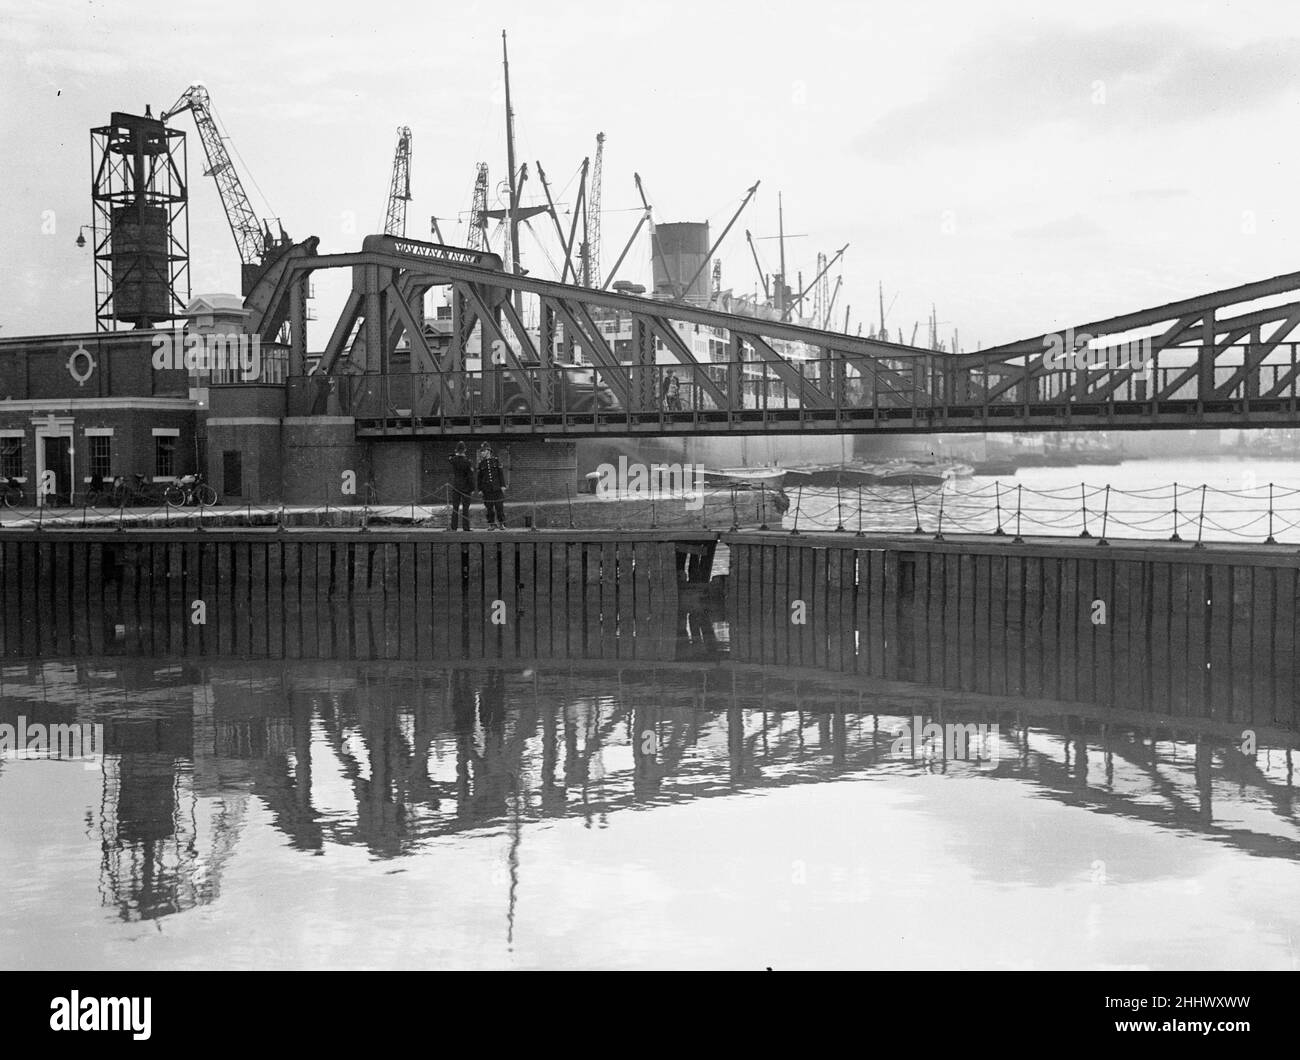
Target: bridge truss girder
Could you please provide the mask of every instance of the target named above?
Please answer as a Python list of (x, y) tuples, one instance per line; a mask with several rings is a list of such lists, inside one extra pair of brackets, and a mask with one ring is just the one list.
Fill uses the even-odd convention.
[[(991, 403), (1014, 391), (1027, 401), (1041, 400), (1063, 373), (1044, 364), (1041, 356), (1052, 342), (1071, 334), (1100, 338), (1127, 335), (1125, 340), (1096, 348), (1099, 359), (1113, 361), (1115, 366), (1066, 373), (1062, 393), (1078, 403), (1105, 401), (1141, 373), (1120, 363), (1119, 353), (1138, 342), (1144, 356), (1149, 355), (1160, 384), (1150, 387), (1151, 400), (1168, 401), (1192, 385), (1199, 401), (1225, 400), (1240, 389), (1247, 398), (1279, 397), (1296, 376), (1289, 370), (1261, 394), (1261, 367), (1300, 324), (1300, 299), (1224, 316), (1230, 309), (1300, 291), (1300, 271), (1081, 324), (986, 349), (978, 353), (956, 355), (953, 364), (978, 371), (983, 381), (981, 397)], [(1241, 351), (1241, 363), (1230, 363), (1226, 356)], [(1171, 369), (1161, 376), (1160, 367)]]
[[(842, 432), (1091, 429), (1196, 426), (1300, 425), (1300, 362), (1295, 344), (1281, 348), (1300, 321), (1300, 297), (1260, 308), (1257, 301), (1300, 292), (1300, 272), (1077, 326), (1074, 334), (1123, 336), (1140, 330), (1152, 364), (1144, 370), (1118, 364), (1054, 370), (1043, 364), (1046, 334), (972, 354), (944, 353), (695, 306), (584, 288), (506, 272), (494, 253), (371, 235), (358, 253), (318, 255), (312, 239), (281, 255), (247, 299), (250, 330), (270, 339), (290, 320), (290, 377), (302, 377), (308, 360), (304, 301), (311, 274), (323, 269), (351, 269), (352, 288), (322, 354), (307, 412), (355, 414), (359, 433), (436, 433), (446, 430), (498, 429), (503, 433), (779, 433), (807, 429)], [(579, 352), (625, 413), (577, 422), (566, 394), (570, 360)], [(445, 341), (431, 342), (425, 335), (424, 298), (433, 287), (444, 290), (452, 311)], [(689, 417), (666, 417), (661, 390), (669, 366), (684, 371)], [(708, 328), (709, 353), (695, 352), (690, 335)], [(483, 368), (468, 370), (477, 351)]]
[[(463, 372), (477, 336), (479, 352), (495, 358), (533, 413), (557, 408), (555, 376), (547, 370), (528, 376), (528, 367), (552, 368), (557, 347), (570, 354), (579, 349), (623, 405), (650, 408), (659, 400), (653, 372), (624, 372), (631, 365), (649, 368), (666, 352), (687, 372), (687, 382), (723, 410), (736, 395), (721, 387), (681, 334), (702, 327), (718, 329), (730, 354), (762, 361), (811, 408), (829, 408), (834, 402), (829, 392), (775, 348), (781, 342), (801, 343), (828, 356), (848, 356), (859, 371), (899, 382), (898, 363), (926, 352), (910, 347), (822, 331), (780, 321), (735, 315), (684, 304), (618, 294), (506, 273), (497, 255), (386, 236), (369, 236), (360, 253), (319, 255), (311, 239), (309, 249), (286, 255), (249, 296), (250, 330), (271, 338), (286, 318), (296, 321), (290, 336), (290, 376), (302, 375), (308, 356), (305, 314), (300, 308), (309, 277), (317, 271), (346, 268), (352, 270), (352, 288), (321, 355), (318, 371), (326, 378), (392, 374), (393, 359), (405, 337), (411, 374), (440, 375)], [(424, 296), (434, 287), (445, 288), (451, 305), (450, 340), (442, 356), (433, 350), (424, 335)], [(631, 330), (631, 350), (621, 354), (600, 324), (612, 319)], [(518, 308), (519, 294), (532, 298), (537, 324), (530, 330)], [(452, 391), (444, 412), (456, 412), (453, 380), (444, 379), (421, 392)], [(410, 411), (416, 417), (433, 413), (432, 401)]]

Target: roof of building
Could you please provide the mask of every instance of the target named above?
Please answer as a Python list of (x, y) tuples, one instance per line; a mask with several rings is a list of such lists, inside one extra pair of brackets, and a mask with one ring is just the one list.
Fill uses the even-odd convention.
[(245, 301), (238, 295), (227, 293), (198, 294), (192, 298), (185, 308), (187, 314), (225, 310), (243, 310)]

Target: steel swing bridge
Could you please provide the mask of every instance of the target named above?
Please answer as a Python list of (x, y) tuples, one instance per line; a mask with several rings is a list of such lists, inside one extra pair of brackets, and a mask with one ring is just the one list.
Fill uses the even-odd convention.
[[(660, 300), (555, 282), (507, 271), (493, 252), (372, 234), (357, 253), (318, 255), (316, 237), (282, 249), (246, 298), (250, 331), (271, 342), (288, 323), (289, 414), (352, 416), (358, 437), (396, 439), (466, 433), (512, 436), (626, 436), (671, 434), (902, 433), (1300, 426), (1300, 355), (1288, 336), (1300, 323), (1300, 271), (971, 353), (946, 353), (705, 308), (680, 300)], [(314, 370), (309, 372), (306, 304), (313, 273), (350, 268), (353, 286)], [(1094, 350), (1098, 364), (1088, 368), (1057, 367), (1041, 356), (1057, 340), (1085, 334), (1118, 340)], [(451, 311), (449, 335), (433, 334), (424, 317), (424, 295), (435, 287), (446, 289)], [(1144, 361), (1139, 367), (1121, 355), (1140, 330)], [(701, 358), (688, 338), (705, 329), (714, 359)], [(675, 401), (663, 400), (670, 371), (680, 382)], [(1255, 302), (1293, 297), (1261, 308)]]

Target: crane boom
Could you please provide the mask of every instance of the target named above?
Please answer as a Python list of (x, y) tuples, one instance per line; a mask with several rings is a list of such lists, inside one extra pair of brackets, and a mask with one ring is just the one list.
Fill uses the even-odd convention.
[(602, 288), (600, 258), (601, 236), (601, 195), (603, 148), (605, 137), (604, 132), (598, 132), (596, 139), (596, 151), (587, 203), (587, 212), (589, 217), (586, 276), (584, 278), (584, 285), (590, 288)]
[(487, 208), (488, 166), (486, 161), (478, 164), (473, 193), (471, 213), (469, 220), (468, 244), (470, 248), (481, 251), (488, 250), (487, 229), (488, 225)]
[(764, 294), (765, 299), (770, 300), (770, 293), (767, 276), (764, 272), (758, 257), (757, 252), (751, 232), (747, 229), (745, 235), (752, 253), (755, 266), (758, 272), (760, 280), (763, 286)]
[(742, 202), (728, 223), (709, 249), (696, 271), (684, 286), (674, 300), (679, 302), (685, 298), (685, 292), (689, 291), (732, 227), (756, 192), (761, 182), (756, 182), (747, 192)]
[(402, 126), (396, 132), (398, 137), (394, 157), (384, 230), (385, 235), (405, 237), (406, 232), (407, 203), (411, 200), (410, 188), (411, 132), (410, 127)]
[[(203, 85), (196, 84), (189, 87), (160, 118), (164, 121), (187, 109), (191, 111), (202, 140), (208, 165), (205, 175), (212, 176), (216, 182), (222, 203), (242, 264), (246, 266), (260, 264), (276, 244), (268, 227), (257, 218), (211, 113), (209, 94)], [(281, 227), (281, 241), (288, 241)]]

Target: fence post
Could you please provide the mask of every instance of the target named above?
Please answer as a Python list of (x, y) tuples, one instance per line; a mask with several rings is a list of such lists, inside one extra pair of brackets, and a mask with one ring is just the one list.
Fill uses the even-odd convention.
[(568, 514), (568, 519), (569, 529), (574, 529), (574, 525), (571, 493), (569, 484), (566, 481), (566, 499)]
[(733, 485), (731, 489), (731, 504), (733, 512), (733, 520), (731, 528), (732, 533), (739, 531), (737, 504), (737, 488)]
[(276, 529), (277, 533), (285, 533), (287, 530), (285, 519), (285, 504), (282, 502), (279, 507)]
[(368, 532), (369, 513), (372, 484), (367, 483), (364, 489), (363, 498), (363, 504), (362, 521), (358, 532)]
[(1082, 530), (1079, 536), (1082, 538), (1089, 538), (1092, 536), (1087, 528), (1086, 488), (1086, 483), (1081, 483), (1081, 499), (1082, 521)]
[(915, 527), (913, 533), (918, 534), (924, 533), (919, 516), (919, 509), (914, 482), (910, 484), (911, 495), (914, 511)]
[(843, 524), (841, 500), (841, 493), (840, 480), (837, 473), (836, 482), (836, 491), (837, 521), (836, 532), (844, 532), (845, 528)]
[(1024, 542), (1021, 532), (1021, 518), (1022, 506), (1021, 502), (1023, 486), (1018, 483), (1017, 488), (1016, 532), (1013, 542), (1019, 544)]
[(932, 540), (939, 541), (944, 540), (942, 529), (942, 524), (944, 512), (945, 499), (945, 495), (941, 488), (940, 495), (940, 504), (936, 532)]
[(1105, 490), (1103, 517), (1103, 522), (1101, 536), (1097, 542), (1099, 546), (1110, 546), (1106, 537), (1108, 522), (1108, 511), (1109, 495), (1111, 488), (1108, 483)]
[[(1178, 485), (1176, 481), (1173, 484), (1173, 532), (1169, 540), (1172, 542), (1180, 542), (1182, 539), (1178, 531)], [(1204, 492), (1201, 499), (1204, 500)], [(1202, 506), (1202, 516), (1203, 514), (1203, 504)]]
[(1207, 486), (1203, 483), (1201, 494), (1200, 515), (1199, 513), (1197, 539), (1193, 547), (1199, 549), (1204, 547), (1202, 541), (1205, 501)]
[(857, 488), (857, 519), (858, 525), (855, 537), (864, 537), (865, 535), (863, 531), (862, 524), (863, 507), (862, 502), (862, 488), (860, 482)]
[(791, 532), (793, 537), (799, 535), (798, 524), (801, 507), (802, 487), (802, 482), (799, 486), (797, 496), (795, 508), (795, 513), (793, 527)]
[(1274, 506), (1274, 500), (1273, 496), (1274, 490), (1274, 484), (1270, 481), (1269, 486), (1268, 534), (1264, 543), (1269, 544), (1277, 544), (1273, 531)]
[(1004, 536), (1005, 534), (1002, 523), (1000, 501), (1000, 481), (995, 480), (995, 492), (996, 528), (994, 532), (994, 536)]

